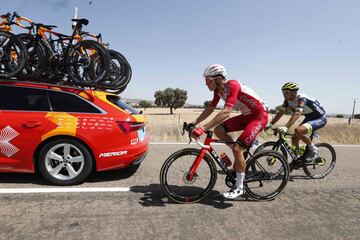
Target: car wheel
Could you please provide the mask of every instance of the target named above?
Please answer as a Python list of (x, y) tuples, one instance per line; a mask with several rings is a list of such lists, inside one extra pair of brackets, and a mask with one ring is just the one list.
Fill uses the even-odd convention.
[(39, 170), (43, 177), (50, 182), (59, 185), (71, 185), (78, 184), (84, 181), (86, 177), (91, 173), (93, 163), (91, 155), (88, 149), (81, 143), (74, 140), (68, 139), (58, 139), (45, 144), (42, 148), (39, 155), (39, 163), (38, 161)]

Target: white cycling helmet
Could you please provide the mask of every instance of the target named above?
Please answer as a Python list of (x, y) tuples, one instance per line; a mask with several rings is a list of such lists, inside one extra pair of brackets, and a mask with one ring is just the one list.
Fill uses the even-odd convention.
[(222, 75), (225, 79), (227, 74), (225, 67), (223, 65), (217, 64), (212, 64), (208, 66), (207, 66), (203, 74), (204, 77), (212, 77), (220, 75)]

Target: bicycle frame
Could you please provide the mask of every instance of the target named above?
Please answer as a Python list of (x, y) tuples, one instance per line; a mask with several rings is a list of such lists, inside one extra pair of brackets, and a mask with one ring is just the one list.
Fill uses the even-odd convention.
[[(280, 134), (278, 141), (276, 141), (276, 145), (275, 147), (279, 148), (281, 145), (286, 150), (292, 159), (293, 161), (297, 161), (299, 159), (297, 155), (293, 149), (290, 146), (285, 137), (285, 135), (292, 136), (292, 134), (284, 134), (286, 135)], [(317, 135), (316, 132), (312, 132), (310, 136), (310, 139), (313, 140), (314, 136)], [(271, 129), (275, 131), (275, 135), (277, 134), (276, 129)]]
[[(211, 131), (207, 131), (206, 134), (206, 138), (203, 145), (197, 138), (196, 142), (202, 147), (200, 155), (196, 158), (190, 169), (187, 177), (189, 181), (191, 181), (195, 175), (196, 171), (200, 164), (206, 153), (209, 152), (213, 160), (217, 163), (227, 176), (229, 176), (231, 180), (235, 182), (235, 179), (231, 173), (231, 170), (228, 169), (225, 164), (221, 159), (220, 157), (212, 147), (212, 146), (209, 144), (214, 143), (235, 144), (237, 142), (229, 141), (217, 140), (212, 138), (213, 132)], [(251, 148), (249, 147), (244, 150), (244, 151), (251, 156), (252, 156), (249, 150)], [(245, 179), (244, 182), (246, 182)]]

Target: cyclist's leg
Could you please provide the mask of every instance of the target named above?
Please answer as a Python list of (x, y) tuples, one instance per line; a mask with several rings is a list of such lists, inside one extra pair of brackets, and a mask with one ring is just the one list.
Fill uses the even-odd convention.
[(295, 149), (299, 150), (297, 149), (299, 149), (299, 145), (300, 139), (295, 133), (291, 138), (291, 142), (294, 147), (295, 145)]
[[(214, 128), (214, 133), (220, 140), (227, 141), (234, 141), (233, 138), (227, 133), (229, 132), (227, 128), (224, 124), (223, 122), (222, 124), (221, 124)], [(232, 145), (227, 145), (231, 148), (232, 148)]]
[[(230, 189), (230, 191), (223, 194), (224, 198), (233, 199), (243, 194), (244, 194), (243, 182), (245, 174), (244, 175), (246, 165), (245, 160), (243, 154), (244, 150), (244, 146), (240, 146), (237, 142), (237, 144), (232, 144), (231, 148), (234, 155), (234, 159), (235, 159), (234, 163), (233, 168), (236, 172), (236, 178), (235, 189)], [(222, 135), (225, 139), (226, 135), (230, 137), (227, 133), (229, 132), (238, 131), (244, 130), (244, 129), (249, 121), (248, 117), (241, 115), (231, 118), (230, 118), (220, 125), (223, 130), (225, 134), (222, 133), (220, 129), (217, 135)]]
[(245, 116), (241, 115), (236, 118), (242, 121), (236, 122), (237, 126), (232, 126), (232, 130), (236, 129), (239, 130), (244, 129), (243, 133), (239, 137), (236, 144), (234, 144), (232, 148), (235, 160), (234, 167), (236, 174), (236, 184), (235, 182), (236, 189), (231, 189), (228, 193), (224, 193), (224, 197), (229, 198), (235, 198), (240, 195), (244, 193), (243, 181), (245, 177), (245, 172), (246, 164), (243, 153), (247, 146), (251, 145), (258, 135), (265, 127), (267, 123), (267, 113), (265, 112), (256, 117), (250, 116)]
[[(234, 141), (230, 135), (229, 136), (228, 132), (240, 131), (244, 130), (246, 126), (249, 121), (248, 117), (241, 115), (239, 115), (228, 119), (221, 124), (217, 127), (216, 127), (214, 131), (217, 137), (218, 137), (222, 140), (230, 141)], [(232, 150), (234, 154), (234, 158), (236, 159), (236, 158), (235, 154), (239, 154), (238, 153), (234, 153), (233, 147), (238, 144), (230, 144), (232, 145), (228, 145)], [(234, 170), (236, 170), (235, 165), (234, 166)]]
[(327, 120), (326, 116), (322, 116), (322, 117), (315, 119), (310, 119), (306, 121), (304, 121), (302, 125), (299, 126), (295, 132), (300, 138), (303, 141), (307, 144), (308, 150), (309, 150), (304, 158), (306, 161), (310, 161), (316, 156), (317, 150), (315, 146), (312, 142), (310, 138), (307, 134), (309, 134), (313, 131), (315, 131), (325, 126), (327, 122)]

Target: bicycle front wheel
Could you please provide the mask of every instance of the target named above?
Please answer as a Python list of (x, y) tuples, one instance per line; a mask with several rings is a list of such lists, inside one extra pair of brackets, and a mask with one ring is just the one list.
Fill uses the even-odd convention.
[(318, 179), (323, 178), (326, 176), (334, 169), (336, 161), (336, 154), (335, 150), (330, 144), (324, 143), (318, 143), (314, 145), (318, 148), (318, 153), (313, 163), (311, 163), (304, 165), (303, 169), (306, 175), (314, 179)]
[(188, 177), (189, 171), (195, 160), (200, 154), (200, 150), (198, 149), (189, 148), (178, 151), (171, 155), (164, 163), (160, 172), (160, 184), (167, 197), (172, 200), (179, 203), (192, 203), (197, 202), (205, 198), (213, 188), (216, 182), (217, 176), (216, 166), (210, 156), (206, 154), (200, 163), (193, 178), (189, 181)]
[[(264, 150), (254, 155), (246, 164), (244, 185), (246, 192), (249, 196), (257, 200), (271, 200), (280, 194), (285, 187), (289, 179), (289, 167), (287, 162), (283, 155), (275, 151), (271, 150)], [(275, 159), (274, 164), (269, 164), (268, 161), (269, 158)]]
[(9, 32), (0, 31), (0, 77), (9, 78), (13, 77), (17, 74), (24, 68), (26, 61), (28, 57), (26, 48), (22, 42), (17, 37), (17, 36)]

